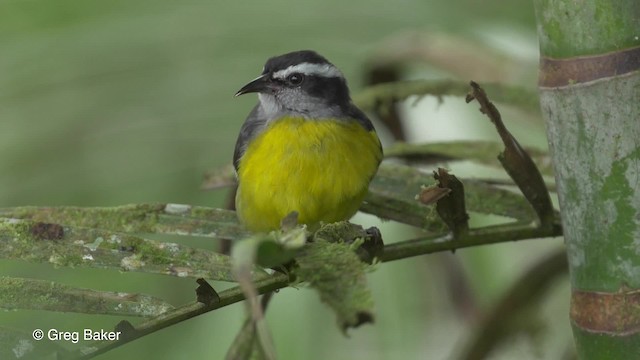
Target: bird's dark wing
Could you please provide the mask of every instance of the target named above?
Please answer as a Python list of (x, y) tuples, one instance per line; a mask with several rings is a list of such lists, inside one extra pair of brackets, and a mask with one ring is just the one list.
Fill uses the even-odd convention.
[(250, 113), (241, 128), (236, 142), (233, 159), (233, 163), (236, 171), (237, 172), (239, 168), (240, 161), (250, 141), (258, 135), (265, 127), (267, 120), (267, 118), (263, 115), (259, 104), (257, 104)]
[[(356, 119), (360, 125), (364, 127), (367, 131), (374, 132), (376, 131), (372, 123), (364, 112), (362, 111), (352, 103), (349, 103), (347, 107), (344, 110), (348, 117), (351, 118)], [(381, 156), (383, 150), (381, 144), (379, 144), (380, 152)], [(382, 160), (382, 156), (379, 160), (380, 161)]]
[(348, 118), (356, 119), (367, 131), (375, 130), (372, 123), (366, 115), (357, 107), (352, 103), (350, 102), (346, 105), (342, 109)]

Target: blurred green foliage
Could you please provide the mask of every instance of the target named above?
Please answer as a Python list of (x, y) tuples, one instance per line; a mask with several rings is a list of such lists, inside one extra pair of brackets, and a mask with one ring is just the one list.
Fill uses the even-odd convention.
[[(0, 205), (87, 205), (102, 206), (159, 201), (222, 207), (226, 193), (198, 190), (205, 170), (229, 163), (238, 129), (256, 99), (249, 97), (233, 99), (234, 91), (258, 74), (267, 57), (298, 49), (316, 49), (341, 68), (350, 80), (352, 92), (362, 87), (363, 65), (385, 37), (407, 30), (450, 32), (485, 43), (515, 31), (535, 40), (533, 8), (529, 1), (470, 0), (336, 1), (180, 1), (0, 0)], [(287, 289), (275, 296), (266, 315), (281, 359), (429, 359), (449, 358), (471, 327), (450, 303), (440, 264), (448, 254), (416, 258), (382, 265), (369, 275), (376, 305), (376, 324), (352, 331), (347, 339), (336, 329), (333, 316), (312, 291)], [(243, 321), (243, 305), (237, 305), (196, 318), (137, 341), (98, 358), (221, 359)], [(184, 279), (86, 269), (53, 269), (49, 265), (0, 260), (0, 275), (31, 277), (101, 290), (148, 293), (179, 305), (194, 299), (195, 283)], [(536, 255), (558, 244), (527, 242), (460, 251), (456, 256), (464, 262), (475, 296), (483, 310)], [(0, 313), (0, 324), (30, 332), (35, 328), (69, 330), (111, 328), (120, 320), (113, 317), (24, 311)], [(551, 352), (570, 341), (563, 288), (539, 311), (555, 321), (549, 332)], [(503, 351), (496, 359), (535, 354), (535, 344), (517, 338), (513, 349)], [(415, 230), (387, 224), (382, 233), (390, 241), (416, 236)], [(545, 143), (541, 125), (531, 143)], [(511, 41), (513, 50), (524, 45)], [(210, 247), (214, 245), (201, 242), (197, 246)]]

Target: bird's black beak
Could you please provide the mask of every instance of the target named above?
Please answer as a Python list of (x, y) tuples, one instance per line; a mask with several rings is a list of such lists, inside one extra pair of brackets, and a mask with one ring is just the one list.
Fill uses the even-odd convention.
[(245, 85), (234, 95), (238, 96), (249, 93), (263, 92), (271, 88), (271, 83), (269, 80), (269, 74), (264, 74)]

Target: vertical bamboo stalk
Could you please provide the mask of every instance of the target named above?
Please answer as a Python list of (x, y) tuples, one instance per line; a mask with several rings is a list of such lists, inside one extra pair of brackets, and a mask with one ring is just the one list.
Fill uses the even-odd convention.
[(535, 0), (541, 54), (539, 84), (541, 108), (547, 124), (547, 131), (555, 169), (572, 282), (571, 319), (578, 354), (581, 359), (640, 359), (640, 0)]

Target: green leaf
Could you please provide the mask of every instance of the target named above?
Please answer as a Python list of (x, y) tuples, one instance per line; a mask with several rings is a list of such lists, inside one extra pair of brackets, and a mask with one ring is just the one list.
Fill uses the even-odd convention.
[[(317, 290), (322, 300), (336, 313), (338, 326), (345, 332), (350, 327), (356, 327), (364, 323), (373, 322), (373, 299), (367, 284), (365, 273), (367, 266), (356, 254), (353, 244), (349, 244), (342, 242), (332, 242), (329, 236), (325, 237), (321, 229), (315, 236), (313, 241), (308, 244), (296, 258), (299, 268), (294, 271), (300, 280), (308, 282), (310, 286)], [(332, 224), (327, 224), (323, 228), (334, 226)]]
[(159, 299), (146, 295), (117, 292), (108, 292), (77, 288), (49, 281), (22, 278), (0, 277), (0, 308), (7, 310), (23, 309), (34, 310), (42, 310), (96, 314), (102, 314), (126, 316), (141, 316), (146, 317), (159, 315), (175, 307)]

